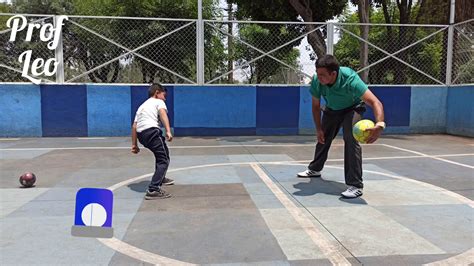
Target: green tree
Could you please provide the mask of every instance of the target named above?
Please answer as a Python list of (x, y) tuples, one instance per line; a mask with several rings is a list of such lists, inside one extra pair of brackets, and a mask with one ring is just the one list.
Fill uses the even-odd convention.
[[(243, 67), (248, 74), (247, 78), (249, 83), (270, 83), (269, 80), (275, 81), (274, 75), (281, 72), (281, 69), (286, 68), (280, 63), (269, 57), (263, 57), (250, 63), (249, 62), (262, 54), (258, 51), (249, 47), (243, 43), (237, 41), (235, 55), (237, 65)], [(269, 51), (276, 47), (280, 46), (288, 40), (294, 39), (297, 36), (289, 36), (295, 31), (287, 31), (287, 25), (272, 24), (272, 27), (264, 27), (265, 24), (252, 24), (244, 23), (239, 26), (239, 38), (247, 43), (264, 51)], [(296, 40), (294, 44), (287, 45), (272, 53), (273, 56), (293, 67), (298, 69), (298, 64), (297, 60), (299, 56), (299, 51), (295, 52), (294, 46), (300, 42)], [(276, 35), (280, 35), (278, 39), (270, 38)], [(280, 83), (285, 83), (282, 79)], [(271, 40), (274, 42), (267, 41)]]
[[(409, 49), (405, 50), (405, 61), (419, 69), (435, 77), (441, 77), (444, 70), (443, 59), (443, 34), (439, 33), (422, 42), (417, 44)], [(411, 68), (391, 58), (388, 58), (370, 68), (369, 78), (369, 82), (373, 84), (387, 84), (420, 83), (425, 84), (434, 83), (434, 81)], [(335, 46), (335, 54), (338, 58), (341, 64), (349, 66), (355, 69), (360, 69), (361, 65), (359, 59), (359, 40), (341, 30), (340, 39)], [(368, 39), (369, 42), (387, 51), (394, 51), (392, 46), (399, 47), (390, 42), (390, 34), (398, 34), (401, 27), (371, 26)], [(413, 32), (413, 39), (416, 40), (422, 39), (437, 30), (436, 28), (418, 27)], [(371, 12), (370, 21), (374, 23), (383, 23), (385, 18), (382, 10), (374, 8)], [(372, 47), (369, 51), (369, 59), (372, 63), (387, 56), (386, 54)], [(347, 13), (344, 17), (343, 22), (354, 23), (358, 21), (357, 13)], [(361, 28), (356, 25), (343, 25), (344, 29), (359, 36)], [(403, 83), (396, 77), (402, 72), (404, 76)]]
[[(87, 71), (91, 71), (87, 76), (74, 81), (111, 82), (123, 81), (136, 82), (144, 82), (159, 81), (165, 83), (176, 83), (182, 80), (169, 71), (174, 72), (191, 80), (196, 80), (196, 24), (192, 24), (151, 44), (135, 51), (150, 60), (144, 59), (127, 52), (124, 48), (119, 47), (93, 34), (69, 21), (63, 28), (64, 55), (66, 76), (71, 77)], [(193, 19), (197, 18), (197, 5), (194, 1), (178, 0), (146, 0), (142, 1), (122, 0), (102, 0), (99, 5), (96, 0), (69, 0), (65, 1), (53, 0), (13, 0), (12, 5), (12, 12), (24, 13), (102, 16), (112, 16)], [(176, 21), (152, 19), (148, 20), (103, 18), (76, 18), (69, 18), (75, 22), (96, 32), (122, 45), (128, 49), (135, 49), (161, 36), (186, 25), (190, 21)], [(205, 44), (213, 43), (208, 49), (210, 67), (205, 70), (209, 72), (217, 72), (222, 70), (217, 66), (225, 64), (222, 55), (223, 44), (210, 34), (205, 34)], [(217, 0), (203, 0), (203, 18), (208, 19), (214, 18), (218, 15)], [(13, 55), (12, 51), (24, 51), (20, 44), (17, 49), (1, 50), (0, 56), (5, 53), (9, 59)], [(171, 71), (164, 70), (157, 64)], [(133, 76), (124, 77), (126, 73)], [(111, 61), (120, 56), (119, 60)], [(141, 77), (136, 75), (141, 72)]]
[[(347, 0), (314, 0), (310, 1), (306, 0), (262, 0), (258, 1), (248, 0), (230, 0), (238, 5), (237, 17), (243, 19), (250, 19), (256, 21), (301, 21), (301, 19), (305, 22), (325, 22), (342, 13), (347, 4)], [(324, 30), (317, 30), (308, 35), (308, 42), (312, 47), (318, 57), (326, 54), (325, 36), (326, 34)], [(301, 32), (309, 32), (315, 30), (317, 26), (313, 24), (307, 24), (295, 29)]]

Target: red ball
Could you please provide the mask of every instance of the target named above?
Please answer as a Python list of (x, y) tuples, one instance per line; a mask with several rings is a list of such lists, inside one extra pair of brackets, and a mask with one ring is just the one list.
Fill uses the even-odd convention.
[(22, 175), (21, 175), (19, 180), (21, 185), (24, 187), (32, 187), (36, 181), (36, 177), (34, 173), (28, 172), (27, 172)]

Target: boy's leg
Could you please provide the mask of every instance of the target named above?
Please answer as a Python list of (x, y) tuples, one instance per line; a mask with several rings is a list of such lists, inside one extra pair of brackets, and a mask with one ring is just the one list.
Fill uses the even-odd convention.
[(354, 138), (352, 133), (352, 129), (354, 124), (361, 119), (361, 115), (353, 111), (350, 111), (345, 115), (343, 123), (344, 147), (344, 165), (345, 181), (347, 185), (352, 186), (359, 188), (363, 188), (362, 169), (362, 153), (361, 148), (359, 144)]
[(155, 157), (155, 171), (150, 183), (149, 188), (150, 191), (159, 191), (161, 186), (169, 165), (169, 156), (167, 147), (163, 136), (161, 130), (157, 128), (146, 130), (140, 133), (140, 141), (144, 146), (152, 151)]
[(314, 171), (318, 171), (318, 172), (322, 170), (327, 159), (329, 149), (333, 140), (337, 135), (342, 123), (342, 115), (328, 114), (324, 111), (322, 119), (322, 127), (324, 132), (325, 140), (324, 145), (318, 142), (316, 146), (315, 153), (313, 161), (309, 164), (308, 169)]

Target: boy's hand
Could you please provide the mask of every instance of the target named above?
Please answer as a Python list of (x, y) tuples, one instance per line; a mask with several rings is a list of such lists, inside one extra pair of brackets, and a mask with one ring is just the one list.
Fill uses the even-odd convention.
[(132, 145), (131, 152), (135, 154), (139, 153), (140, 152), (140, 148), (136, 145)]
[(171, 142), (173, 138), (172, 134), (170, 132), (166, 132), (166, 139)]

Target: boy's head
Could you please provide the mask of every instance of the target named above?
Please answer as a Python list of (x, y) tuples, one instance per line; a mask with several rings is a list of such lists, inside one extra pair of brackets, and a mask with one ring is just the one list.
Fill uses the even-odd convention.
[(167, 89), (162, 86), (161, 84), (157, 83), (153, 83), (150, 87), (148, 91), (149, 97), (158, 98), (156, 99), (166, 100), (166, 97)]
[(316, 70), (318, 79), (321, 84), (326, 85), (334, 84), (337, 78), (337, 76), (339, 69), (339, 64), (336, 58), (332, 55), (325, 55), (317, 59), (316, 64)]

